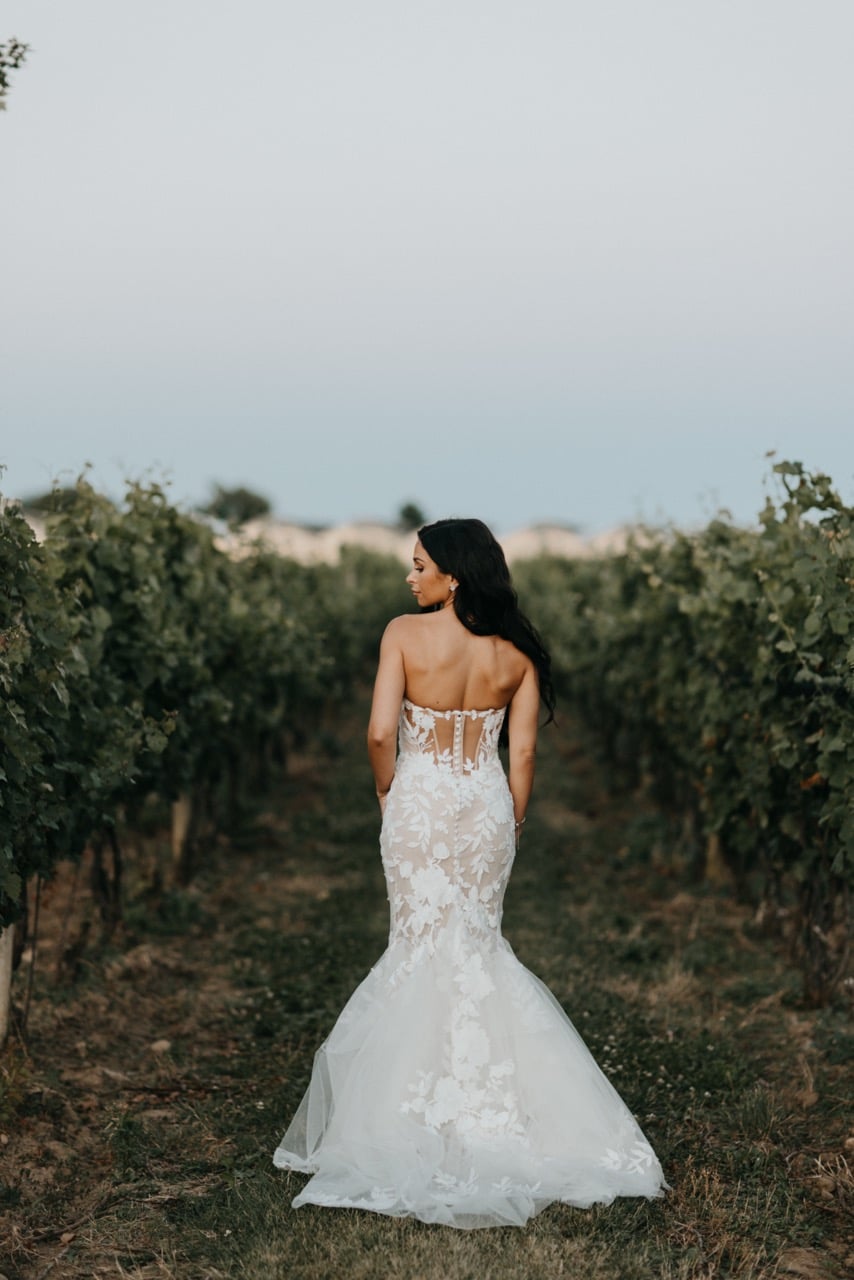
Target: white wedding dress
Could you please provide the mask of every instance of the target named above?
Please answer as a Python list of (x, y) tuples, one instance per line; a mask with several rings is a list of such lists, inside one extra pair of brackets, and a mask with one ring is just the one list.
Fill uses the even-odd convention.
[(351, 997), (316, 1056), (310, 1085), (273, 1158), (276, 1166), (313, 1174), (292, 1203), (359, 1208), (462, 1228), (520, 1225), (554, 1201), (582, 1207), (624, 1196), (657, 1197), (666, 1187), (659, 1162), (641, 1130), (547, 987), (519, 962), (500, 931), (502, 903), (515, 852), (512, 800), (496, 747), (505, 709), (434, 712), (405, 700), (401, 710), (398, 759), (382, 825), (381, 848), (391, 910), (389, 947)]

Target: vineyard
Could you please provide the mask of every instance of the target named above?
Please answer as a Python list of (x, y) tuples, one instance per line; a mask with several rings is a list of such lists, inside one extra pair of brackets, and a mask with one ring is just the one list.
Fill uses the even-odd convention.
[(564, 699), (584, 720), (616, 770), (650, 796), (671, 822), (662, 857), (677, 860), (694, 876), (730, 874), (741, 896), (753, 904), (771, 932), (782, 928), (800, 958), (807, 1002), (819, 1005), (829, 999), (847, 974), (854, 867), (854, 509), (844, 505), (826, 476), (807, 474), (800, 464), (780, 463), (774, 469), (783, 484), (782, 502), (767, 501), (756, 533), (716, 519), (697, 535), (671, 531), (638, 537), (625, 554), (602, 561), (531, 562), (517, 577), (551, 643)]
[(120, 508), (81, 481), (72, 499), (57, 504), (44, 545), (37, 544), (27, 521), (12, 505), (0, 513), (0, 573), (7, 588), (0, 605), (0, 676), (3, 755), (0, 766), (0, 927), (27, 918), (28, 888), (50, 874), (58, 861), (92, 853), (92, 881), (105, 937), (121, 918), (124, 843), (148, 820), (147, 810), (172, 808), (174, 865), (165, 874), (187, 884), (201, 845), (238, 818), (245, 795), (266, 787), (286, 765), (288, 748), (321, 725), (324, 705), (344, 696), (372, 654), (386, 620), (406, 605), (398, 563), (346, 553), (339, 568), (304, 567), (256, 547), (234, 560), (217, 547), (213, 529), (169, 505), (161, 488), (131, 485)]
[[(355, 701), (364, 710), (364, 692), (387, 618), (412, 607), (398, 561), (356, 551), (345, 552), (339, 565), (301, 566), (258, 545), (227, 555), (211, 527), (169, 503), (160, 486), (130, 485), (120, 504), (80, 482), (72, 495), (58, 495), (43, 543), (13, 504), (0, 510), (0, 979), (5, 969), (13, 997), (5, 1065), (0, 1057), (0, 1130), (29, 1114), (24, 1078), (50, 1044), (56, 1001), (95, 1000), (81, 972), (101, 972), (107, 993), (119, 974), (132, 981), (144, 939), (184, 935), (191, 969), (194, 939), (216, 937), (218, 954), (251, 982), (254, 1035), (276, 1037), (293, 1069), (286, 1096), (297, 1096), (301, 1063), (356, 980), (381, 950), (385, 903), (373, 860), (366, 873), (351, 849), (371, 849), (375, 836), (359, 721), (342, 739), (340, 707)], [(770, 999), (833, 1020), (852, 988), (849, 973), (851, 870), (854, 868), (854, 518), (826, 477), (779, 464), (777, 501), (769, 500), (755, 530), (719, 518), (693, 535), (678, 530), (639, 531), (625, 552), (593, 560), (536, 559), (513, 566), (522, 602), (552, 648), (560, 699), (560, 745), (545, 759), (549, 781), (537, 785), (545, 875), (594, 819), (568, 826), (549, 812), (549, 787), (575, 786), (578, 752), (593, 761), (625, 826), (590, 834), (590, 867), (606, 866), (611, 916), (601, 937), (624, 936), (618, 948), (621, 964), (656, 965), (654, 989), (694, 998), (703, 979), (661, 975), (662, 951), (693, 945), (675, 915), (665, 929), (664, 885), (674, 900), (699, 902), (697, 919), (745, 948), (758, 979), (763, 1018)], [(140, 1196), (152, 1174), (129, 1109), (113, 1103), (107, 1145), (126, 1183)], [(545, 916), (555, 937), (570, 929), (573, 906), (558, 882), (538, 885), (519, 868), (530, 899), (529, 936)], [(673, 1079), (687, 1069), (688, 1006), (656, 1049)], [(648, 1026), (650, 1012), (631, 1014), (624, 967), (607, 997), (587, 991), (592, 1020), (601, 1018), (602, 1050), (615, 991), (626, 997), (626, 1017)], [(702, 1252), (676, 1276), (771, 1275), (742, 1259), (701, 1270)], [(754, 1111), (740, 1119), (777, 1142), (758, 1082), (747, 1082)], [(324, 763), (359, 757), (349, 782), (320, 796)], [(288, 926), (270, 935), (262, 958), (257, 941), (279, 892)], [(680, 1139), (699, 1159), (715, 1128), (708, 1116)], [(632, 910), (650, 912), (643, 936), (624, 925), (626, 886), (636, 895)], [(257, 922), (236, 906), (242, 884), (267, 886), (256, 905)], [(157, 1089), (183, 1099), (180, 1069), (160, 1066)], [(309, 963), (306, 921), (318, 929), (328, 954)], [(138, 1276), (238, 1274), (227, 1270), (144, 1270)], [(20, 1195), (3, 1168), (0, 1212)], [(830, 1196), (851, 1194), (842, 1156)], [(326, 842), (308, 836), (301, 814), (329, 828)], [(39, 916), (52, 972), (39, 973)], [(305, 989), (302, 966), (320, 971), (322, 991)], [(250, 1176), (230, 1168), (231, 1206), (240, 1202), (240, 1178)], [(744, 1084), (734, 1056), (720, 1079)], [(838, 1031), (827, 1032), (829, 1061), (839, 1061)], [(829, 1107), (826, 1130), (838, 1139), (838, 1109)], [(224, 1059), (215, 1069), (249, 1094)], [(78, 1030), (82, 1043), (98, 1042), (98, 1026)], [(467, 1275), (465, 1259), (435, 1274)], [(293, 1259), (282, 1275), (324, 1275), (300, 1268)], [(233, 944), (221, 921), (230, 919), (240, 937)], [(649, 904), (641, 906), (639, 883), (651, 885)], [(822, 1235), (812, 1217), (806, 1227), (813, 1243)], [(535, 965), (548, 980), (546, 950)]]

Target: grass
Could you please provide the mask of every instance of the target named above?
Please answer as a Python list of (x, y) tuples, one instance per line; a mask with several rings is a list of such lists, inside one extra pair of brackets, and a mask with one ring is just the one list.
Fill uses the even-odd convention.
[(10, 1280), (89, 1280), (100, 1275), (145, 1280), (325, 1280), (329, 1277), (413, 1280), (553, 1280), (692, 1280), (844, 1277), (854, 1266), (844, 1228), (854, 1200), (850, 1114), (850, 1028), (842, 1005), (817, 1012), (800, 1008), (798, 975), (726, 892), (689, 884), (646, 854), (657, 837), (655, 814), (638, 814), (630, 796), (606, 797), (603, 773), (570, 728), (544, 734), (536, 796), (506, 903), (505, 932), (520, 959), (549, 984), (642, 1124), (661, 1159), (673, 1190), (661, 1202), (627, 1201), (585, 1212), (554, 1205), (526, 1228), (463, 1232), (353, 1211), (289, 1207), (304, 1178), (272, 1169), (271, 1154), (308, 1081), (312, 1056), (346, 999), (386, 945), (387, 905), (377, 846), (378, 822), (361, 745), (362, 723), (353, 721), (352, 741), (330, 767), (320, 758), (300, 760), (271, 810), (258, 816), (254, 838), (218, 847), (192, 888), (152, 897), (142, 882), (130, 888), (124, 935), (109, 949), (86, 949), (75, 982), (54, 983), (52, 959), (70, 903), (76, 928), (91, 908), (83, 892), (61, 876), (44, 897), (45, 928), (27, 1048), (11, 1042), (0, 1062), (0, 1238), (8, 1240), (0, 1271)]

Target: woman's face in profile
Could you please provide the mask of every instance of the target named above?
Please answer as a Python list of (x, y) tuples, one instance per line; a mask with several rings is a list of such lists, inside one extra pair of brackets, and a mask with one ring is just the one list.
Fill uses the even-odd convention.
[(406, 581), (420, 607), (426, 608), (436, 604), (445, 604), (451, 595), (452, 575), (442, 573), (418, 540), (413, 551), (413, 568), (407, 576)]

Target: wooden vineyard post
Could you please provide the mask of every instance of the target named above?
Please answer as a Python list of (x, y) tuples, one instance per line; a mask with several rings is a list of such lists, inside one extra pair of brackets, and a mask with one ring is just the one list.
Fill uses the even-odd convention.
[(707, 837), (705, 867), (705, 878), (711, 885), (722, 886), (730, 883), (732, 878), (731, 874), (724, 859), (720, 837), (717, 833), (712, 833)]
[(9, 1028), (11, 1004), (11, 986), (15, 929), (14, 925), (8, 925), (0, 934), (0, 1048), (5, 1044)]
[(191, 794), (184, 792), (172, 803), (172, 822), (171, 841), (174, 879), (180, 884), (185, 882), (187, 878), (189, 853), (188, 845), (193, 812), (193, 807)]

